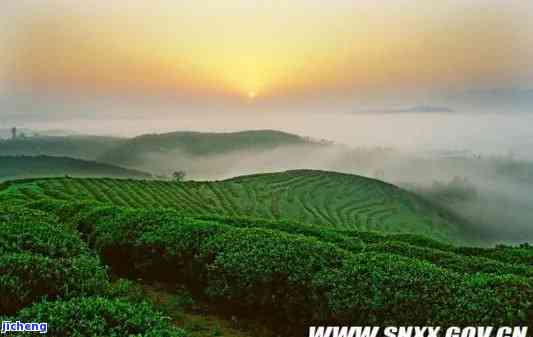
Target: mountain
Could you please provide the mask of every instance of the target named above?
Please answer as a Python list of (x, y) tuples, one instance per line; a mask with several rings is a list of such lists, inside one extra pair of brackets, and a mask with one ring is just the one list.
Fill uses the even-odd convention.
[(144, 178), (150, 177), (149, 174), (139, 171), (123, 168), (116, 166), (89, 161), (80, 160), (66, 157), (61, 157), (39, 156), (34, 157), (30, 156), (0, 156), (0, 180), (6, 180), (24, 178), (59, 176), (99, 177)]
[(0, 156), (36, 156), (40, 155), (55, 156), (62, 156), (88, 160), (93, 160), (116, 147), (122, 144), (125, 140), (121, 138), (97, 136), (89, 136), (82, 135), (78, 136), (42, 136), (20, 137), (14, 140), (0, 140)]
[(406, 108), (390, 109), (385, 108), (383, 109), (373, 109), (366, 112), (379, 113), (386, 113), (384, 114), (392, 113), (390, 114), (399, 113), (451, 113), (456, 112), (452, 109), (447, 107), (442, 106), (422, 105), (419, 105), (411, 107)]
[(159, 161), (163, 162), (175, 160), (178, 156), (185, 156), (189, 158), (196, 158), (233, 153), (241, 151), (252, 151), (256, 153), (262, 151), (269, 150), (284, 146), (297, 145), (319, 145), (319, 143), (297, 135), (273, 130), (259, 130), (225, 133), (189, 132), (189, 131), (144, 135), (130, 139), (99, 157), (99, 161), (106, 162), (128, 167), (138, 167), (146, 169), (149, 164), (149, 169), (157, 170), (157, 164), (152, 162)]

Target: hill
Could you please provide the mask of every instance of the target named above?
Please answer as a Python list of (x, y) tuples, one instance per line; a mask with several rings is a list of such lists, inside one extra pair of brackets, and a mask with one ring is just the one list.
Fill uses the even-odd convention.
[(136, 167), (144, 164), (145, 159), (150, 156), (168, 156), (168, 160), (175, 155), (185, 155), (198, 157), (212, 155), (216, 155), (245, 150), (258, 151), (272, 149), (281, 146), (293, 145), (316, 144), (307, 139), (293, 134), (271, 130), (257, 130), (225, 133), (191, 132), (187, 131), (162, 134), (143, 135), (128, 140), (118, 147), (108, 152), (99, 158), (102, 161), (127, 166)]
[(313, 151), (324, 148), (325, 143), (313, 141), (307, 138), (284, 132), (269, 130), (258, 130), (226, 133), (194, 132), (184, 131), (161, 134), (151, 134), (128, 138), (77, 135), (73, 136), (31, 136), (0, 140), (0, 156), (36, 156), (41, 155), (67, 157), (101, 162), (164, 175), (168, 175), (177, 170), (184, 170), (189, 176), (202, 179), (231, 177), (247, 173), (273, 171), (270, 167), (274, 166), (274, 171), (293, 168), (300, 168), (300, 166), (279, 167), (278, 163), (288, 161), (282, 158), (294, 158), (296, 154), (305, 157), (316, 158)]
[(106, 164), (99, 163), (92, 161), (87, 161), (65, 157), (35, 156), (0, 156), (0, 181), (13, 179), (42, 177), (59, 176), (63, 176), (67, 175), (71, 176), (90, 177), (118, 177), (147, 178), (151, 176), (147, 173)]
[[(344, 184), (360, 185), (358, 195), (376, 198), (378, 189), (407, 205), (424, 207), (420, 201), (403, 196), (395, 187), (360, 177), (313, 171), (298, 171), (277, 174), (242, 177), (223, 182), (177, 184), (162, 186), (160, 182), (145, 182), (132, 185), (130, 181), (106, 179), (50, 179), (4, 183), (0, 185), (0, 265), (2, 269), (0, 315), (4, 320), (48, 322), (53, 336), (168, 336), (181, 337), (306, 336), (310, 326), (354, 324), (364, 326), (533, 326), (533, 248), (528, 245), (517, 247), (500, 246), (493, 248), (460, 247), (411, 234), (388, 234), (285, 221), (201, 214), (185, 215), (182, 208), (139, 208), (143, 201), (154, 202), (149, 196), (158, 197), (159, 201), (172, 200), (172, 191), (195, 198), (183, 185), (217, 189), (219, 183), (247, 185), (258, 180), (278, 178), (301, 179), (297, 182), (286, 181), (288, 186), (306, 185), (308, 176), (331, 184), (345, 177)], [(107, 198), (107, 203), (95, 202), (97, 198)], [(79, 197), (93, 195), (92, 199), (75, 199)], [(242, 334), (240, 330), (247, 327), (250, 333)], [(119, 207), (118, 203), (137, 207)]]
[(114, 148), (125, 141), (121, 138), (96, 136), (34, 136), (32, 137), (18, 138), (14, 140), (0, 140), (0, 156), (37, 156), (41, 155), (67, 157), (89, 160), (93, 160)]
[(11, 190), (15, 189), (26, 197), (34, 199), (49, 197), (65, 200), (75, 200), (90, 199), (121, 206), (141, 208), (166, 207), (178, 209), (184, 214), (199, 216), (215, 215), (220, 216), (261, 218), (275, 220), (286, 220), (337, 228), (365, 230), (375, 230), (392, 233), (416, 233), (442, 239), (450, 239), (459, 233), (458, 223), (444, 212), (412, 194), (393, 185), (360, 176), (322, 171), (298, 170), (278, 173), (244, 176), (223, 181), (205, 182), (188, 182), (144, 181), (105, 179), (76, 179), (62, 178), (13, 183)]
[[(17, 133), (20, 135), (23, 134), (27, 137), (49, 136), (52, 137), (63, 137), (79, 135), (79, 133), (75, 131), (63, 129), (55, 129), (35, 130), (23, 128), (21, 129), (17, 129)], [(0, 127), (0, 139), (10, 139), (12, 135), (11, 128), (1, 129)]]

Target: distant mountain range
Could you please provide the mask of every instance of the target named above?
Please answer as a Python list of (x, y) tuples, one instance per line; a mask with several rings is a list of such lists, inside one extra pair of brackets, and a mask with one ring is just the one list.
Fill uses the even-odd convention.
[[(169, 173), (177, 169), (192, 169), (188, 166), (198, 161), (191, 159), (206, 158), (216, 158), (226, 154), (237, 156), (240, 151), (245, 151), (259, 155), (265, 151), (290, 146), (321, 147), (328, 143), (313, 140), (293, 134), (271, 130), (248, 131), (223, 133), (215, 133), (182, 131), (160, 134), (149, 134), (131, 138), (122, 138), (80, 135), (76, 136), (32, 136), (10, 140), (0, 140), (0, 156), (44, 156), (67, 157), (92, 161), (147, 171), (154, 173)], [(201, 165), (212, 165), (214, 163), (203, 163)]]
[(0, 140), (0, 156), (21, 156), (19, 155), (32, 156), (44, 155), (53, 156), (68, 157), (87, 160), (95, 160), (100, 156), (123, 143), (125, 139), (111, 137), (91, 136), (30, 136), (26, 137), (19, 137), (14, 140)]
[[(79, 135), (79, 133), (71, 130), (56, 129), (44, 130), (35, 130), (26, 128), (17, 129), (18, 134), (32, 137), (41, 136), (61, 137), (68, 136)], [(4, 128), (0, 130), (0, 139), (11, 139), (11, 128)]]
[(104, 177), (127, 178), (150, 178), (150, 174), (136, 170), (122, 168), (114, 165), (98, 163), (93, 161), (88, 161), (64, 157), (40, 156), (0, 156), (0, 180), (7, 180), (23, 178), (68, 176), (87, 177)]
[(267, 150), (282, 146), (293, 145), (314, 144), (315, 142), (301, 136), (274, 130), (256, 130), (226, 133), (211, 133), (183, 131), (161, 134), (144, 135), (130, 139), (97, 159), (126, 166), (133, 166), (146, 159), (146, 155), (160, 154), (169, 156), (178, 151), (183, 154), (194, 156), (218, 155), (241, 150)]
[(452, 109), (447, 107), (442, 106), (422, 105), (405, 108), (389, 109), (391, 108), (379, 109), (373, 109), (362, 112), (368, 112), (386, 114), (391, 113), (451, 113), (456, 112)]

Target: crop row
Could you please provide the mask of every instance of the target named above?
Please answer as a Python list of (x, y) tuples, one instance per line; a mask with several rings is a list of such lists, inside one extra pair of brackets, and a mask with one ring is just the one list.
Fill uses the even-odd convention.
[(39, 207), (66, 213), (64, 209), (72, 207), (78, 210), (72, 224), (81, 230), (104, 261), (120, 275), (161, 281), (185, 283), (196, 294), (230, 310), (245, 315), (255, 314), (269, 317), (288, 326), (301, 327), (319, 322), (331, 324), (422, 325), (520, 325), (533, 323), (533, 286), (529, 266), (507, 264), (487, 259), (463, 256), (440, 250), (411, 245), (405, 241), (419, 242), (424, 239), (409, 237), (404, 241), (379, 243), (379, 234), (360, 234), (360, 240), (351, 243), (347, 240), (357, 235), (355, 231), (342, 231), (310, 226), (298, 227), (288, 223), (278, 224), (264, 220), (254, 224), (254, 220), (195, 219), (174, 210), (150, 209), (128, 209), (98, 205), (80, 207), (51, 202), (41, 202)]
[[(124, 337), (133, 335), (146, 337), (150, 336), (185, 337), (185, 333), (181, 330), (173, 327), (146, 303), (134, 303), (121, 299), (109, 281), (106, 268), (101, 264), (99, 259), (80, 238), (79, 233), (59, 223), (58, 219), (74, 214), (78, 209), (64, 208), (57, 216), (41, 211), (3, 203), (0, 208), (0, 287), (0, 321), (48, 322), (48, 334), (55, 336), (109, 336)], [(10, 333), (16, 336), (20, 334)]]
[[(299, 171), (295, 173), (289, 173), (260, 176), (252, 176), (216, 182), (190, 182), (178, 183), (170, 182), (105, 179), (84, 179), (62, 178), (38, 180), (30, 184), (21, 184), (19, 190), (31, 200), (44, 196), (62, 200), (91, 199), (120, 206), (144, 208), (155, 207), (172, 207), (190, 215), (206, 214), (245, 217), (257, 217), (275, 220), (288, 219), (296, 219), (301, 222), (346, 229), (373, 230), (418, 233), (442, 239), (449, 238), (455, 229), (452, 223), (439, 215), (437, 211), (405, 192), (391, 185), (356, 176), (312, 172), (307, 174)], [(26, 187), (33, 185), (38, 187), (38, 193)]]

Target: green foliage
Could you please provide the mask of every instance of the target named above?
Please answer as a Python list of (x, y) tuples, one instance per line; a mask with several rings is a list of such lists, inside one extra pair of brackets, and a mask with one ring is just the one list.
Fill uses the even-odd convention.
[(301, 322), (320, 318), (323, 313), (320, 309), (324, 302), (323, 293), (313, 285), (314, 274), (339, 267), (350, 254), (332, 245), (298, 235), (293, 235), (262, 229), (235, 229), (213, 238), (204, 245), (202, 254), (213, 257), (209, 269), (207, 293), (214, 298), (222, 298), (231, 300), (231, 306), (244, 308), (259, 306), (281, 321), (287, 318), (294, 322)]
[(308, 237), (312, 237), (324, 242), (334, 243), (338, 247), (354, 252), (358, 252), (364, 249), (365, 244), (362, 240), (356, 237), (360, 232), (353, 230), (340, 230), (319, 226), (300, 223), (284, 220), (277, 221), (265, 219), (257, 219), (241, 217), (201, 216), (195, 216), (194, 219), (213, 221), (235, 227), (242, 228), (261, 228), (274, 230), (292, 234), (299, 234)]
[(48, 333), (56, 337), (79, 336), (146, 337), (184, 337), (188, 335), (182, 330), (171, 326), (170, 322), (155, 311), (146, 303), (129, 303), (119, 299), (109, 299), (98, 297), (91, 297), (87, 298), (76, 298), (66, 301), (42, 302), (21, 310), (11, 321), (17, 320), (26, 321), (48, 322)]
[(452, 252), (418, 246), (411, 245), (405, 242), (384, 240), (376, 244), (367, 245), (366, 251), (379, 252), (399, 255), (429, 262), (442, 268), (461, 273), (472, 274), (477, 273), (500, 274), (511, 274), (519, 276), (533, 277), (533, 266), (529, 265), (505, 263), (497, 260), (483, 257), (467, 256), (456, 254)]
[(58, 221), (58, 218), (54, 215), (48, 212), (41, 211), (37, 209), (25, 207), (16, 203), (12, 203), (8, 200), (0, 204), (0, 224), (8, 224), (14, 222), (42, 222), (53, 223)]
[(533, 246), (523, 245), (519, 247), (512, 247), (501, 245), (494, 248), (465, 247), (457, 247), (456, 252), (463, 255), (484, 257), (497, 260), (508, 263), (519, 264), (524, 264), (533, 266)]
[(168, 294), (165, 298), (156, 305), (156, 308), (161, 311), (166, 315), (172, 317), (182, 317), (186, 309), (191, 309), (195, 302), (190, 292), (179, 285), (174, 293)]
[[(35, 156), (0, 156), (0, 161), (2, 164), (0, 167), (0, 180), (27, 178), (33, 177), (70, 176), (95, 177), (117, 177), (148, 178), (151, 176), (144, 172), (124, 168), (108, 164), (65, 157)], [(2, 150), (2, 145), (0, 141), (0, 153)]]
[(0, 287), (2, 295), (0, 302), (0, 313), (11, 313), (32, 302), (42, 297), (55, 298), (97, 294), (105, 290), (107, 286), (107, 276), (105, 268), (101, 265), (99, 260), (88, 248), (84, 242), (80, 239), (79, 234), (57, 223), (57, 217), (35, 210), (29, 209), (18, 207), (1, 207), (0, 212), (0, 274)]
[[(45, 296), (51, 299), (67, 299), (73, 296), (99, 294), (115, 300), (142, 304), (142, 291), (126, 281), (121, 281), (111, 286), (106, 281), (105, 271), (81, 240), (76, 230), (87, 243), (118, 276), (184, 285), (194, 295), (212, 302), (219, 308), (245, 316), (266, 317), (283, 326), (304, 327), (311, 324), (416, 325), (533, 325), (533, 248), (529, 246), (516, 247), (476, 248), (459, 247), (417, 234), (445, 228), (434, 237), (451, 234), (454, 227), (433, 213), (431, 207), (395, 187), (359, 177), (311, 171), (273, 175), (250, 176), (217, 183), (181, 183), (118, 181), (107, 179), (56, 179), (35, 181), (15, 187), (31, 201), (28, 205), (33, 211), (20, 208), (20, 221), (13, 217), (0, 223), (12, 239), (0, 242), (0, 247), (6, 254), (0, 261), (0, 286), (7, 295), (5, 307), (21, 307)], [(335, 209), (327, 206), (330, 199), (335, 206), (337, 196), (317, 182), (330, 183), (337, 190), (339, 183), (357, 186), (359, 191), (339, 203), (355, 202), (358, 206)], [(177, 203), (171, 208), (159, 208), (169, 201)], [(48, 221), (35, 221), (45, 211)], [(368, 231), (368, 229), (389, 229), (391, 233)], [(83, 194), (91, 195), (89, 200), (74, 197)], [(171, 311), (182, 304), (169, 302)], [(394, 230), (403, 226), (408, 227), (404, 233)], [(373, 204), (361, 196), (381, 201)], [(258, 215), (259, 219), (241, 216), (244, 214)], [(55, 239), (45, 237), (47, 232), (54, 233)], [(347, 225), (349, 219), (357, 221), (357, 225)], [(285, 220), (285, 214), (295, 221)], [(316, 190), (305, 189), (310, 185)]]
[[(93, 239), (92, 243), (104, 260), (117, 272), (128, 276), (186, 284), (194, 293), (206, 297), (229, 310), (245, 315), (255, 314), (298, 327), (315, 322), (377, 324), (407, 324), (436, 325), (459, 324), (503, 324), (512, 325), (529, 324), (531, 320), (533, 287), (531, 279), (531, 269), (528, 265), (510, 264), (486, 258), (461, 255), (451, 251), (455, 247), (443, 245), (448, 251), (433, 249), (433, 241), (429, 241), (430, 248), (413, 245), (427, 242), (410, 236), (404, 238), (409, 242), (395, 241), (405, 237), (371, 234), (358, 236), (369, 242), (373, 238), (382, 237), (382, 243), (366, 243), (351, 251), (328, 241), (333, 234), (353, 237), (356, 232), (325, 229), (323, 233), (309, 226), (300, 234), (289, 226), (284, 230), (277, 230), (266, 221), (246, 221), (240, 226), (235, 224), (240, 220), (230, 220), (220, 223), (213, 218), (200, 220), (185, 216), (175, 210), (153, 209), (116, 209), (111, 213), (94, 223), (90, 235)], [(79, 213), (90, 213), (86, 207)]]
[(42, 297), (55, 298), (99, 294), (107, 289), (107, 278), (106, 271), (97, 258), (86, 255), (82, 255), (72, 258), (64, 258), (58, 259), (26, 253), (16, 253), (0, 255), (0, 292), (2, 296), (0, 300), (0, 313), (12, 313)]
[(13, 221), (6, 223), (0, 223), (0, 233), (3, 233), (0, 237), (0, 254), (23, 252), (28, 252), (54, 258), (69, 258), (84, 254), (89, 252), (84, 243), (80, 238), (78, 234), (66, 229), (61, 225), (57, 225), (48, 223)]
[(426, 262), (388, 254), (377, 254), (368, 253), (358, 255), (346, 261), (343, 268), (333, 270), (319, 277), (319, 283), (328, 288), (328, 301), (334, 314), (340, 321), (354, 323), (384, 325), (430, 325), (453, 326), (484, 325), (498, 326), (507, 325), (525, 325), (533, 323), (532, 295), (533, 291), (531, 280), (510, 275), (498, 276), (483, 274), (463, 275), (443, 270)]
[(137, 303), (145, 301), (146, 297), (143, 288), (138, 284), (132, 281), (125, 279), (120, 279), (110, 284), (110, 285), (106, 292), (107, 297), (113, 298), (122, 299), (129, 302)]
[(330, 172), (301, 170), (278, 173), (245, 176), (223, 181), (209, 182), (182, 182), (97, 179), (55, 178), (18, 183), (13, 187), (29, 200), (46, 197), (72, 202), (89, 199), (111, 205), (136, 208), (175, 208), (181, 213), (194, 217), (256, 218), (274, 222), (292, 222), (344, 230), (377, 231), (388, 233), (420, 234), (441, 241), (448, 241), (458, 236), (458, 222), (423, 200), (395, 186), (375, 180), (353, 175)]

